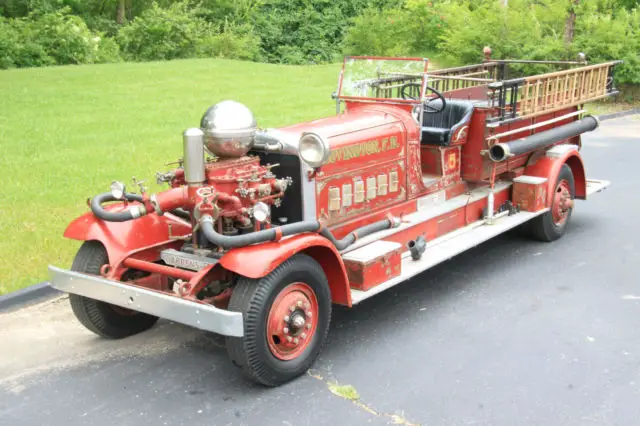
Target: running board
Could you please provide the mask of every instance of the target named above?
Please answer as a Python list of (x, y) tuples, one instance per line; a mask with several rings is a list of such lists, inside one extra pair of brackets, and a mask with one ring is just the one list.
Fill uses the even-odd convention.
[(610, 185), (610, 181), (593, 179), (587, 179), (586, 186), (586, 193), (587, 197), (596, 193), (604, 190)]
[(491, 225), (484, 220), (480, 220), (457, 230), (444, 235), (427, 243), (427, 247), (420, 260), (413, 261), (409, 252), (404, 252), (401, 264), (401, 274), (366, 291), (351, 289), (352, 304), (355, 305), (366, 299), (405, 281), (414, 276), (488, 240), (530, 220), (550, 210), (544, 209), (536, 212), (520, 212), (510, 216), (505, 216), (495, 219)]

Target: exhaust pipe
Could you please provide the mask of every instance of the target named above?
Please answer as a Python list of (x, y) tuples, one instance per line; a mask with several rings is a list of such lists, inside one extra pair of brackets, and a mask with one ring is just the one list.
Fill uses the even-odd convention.
[(419, 236), (414, 240), (409, 241), (407, 245), (411, 254), (412, 259), (415, 261), (419, 260), (426, 249), (426, 241), (423, 236)]
[(531, 136), (508, 142), (498, 143), (492, 146), (489, 151), (489, 156), (493, 162), (502, 162), (512, 156), (518, 155), (534, 151), (538, 149), (544, 148), (564, 139), (576, 136), (586, 132), (595, 130), (599, 125), (598, 119), (593, 116), (587, 116), (580, 120), (555, 128), (535, 134)]

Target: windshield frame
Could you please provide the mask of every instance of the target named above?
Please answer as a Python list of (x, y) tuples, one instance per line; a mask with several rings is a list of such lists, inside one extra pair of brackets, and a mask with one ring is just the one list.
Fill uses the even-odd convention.
[[(375, 56), (345, 56), (343, 62), (342, 68), (339, 75), (338, 89), (336, 99), (344, 101), (377, 102), (396, 104), (418, 105), (422, 103), (425, 98), (427, 83), (428, 58), (418, 57), (397, 57)], [(424, 64), (422, 75), (421, 89), (419, 99), (382, 98), (347, 95), (342, 95), (344, 77), (348, 60), (371, 60), (390, 61), (423, 62)]]

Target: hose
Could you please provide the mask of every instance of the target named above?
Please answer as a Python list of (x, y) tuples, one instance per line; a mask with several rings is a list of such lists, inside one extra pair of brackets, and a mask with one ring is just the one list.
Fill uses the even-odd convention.
[[(116, 199), (111, 193), (103, 193), (94, 197), (91, 202), (91, 209), (95, 216), (105, 221), (118, 222), (122, 222), (135, 219), (146, 214), (146, 209), (143, 205), (131, 206), (128, 210), (117, 212), (113, 212), (106, 210), (102, 207), (102, 203), (113, 201), (121, 201), (120, 199)], [(191, 217), (189, 212), (179, 208), (168, 211), (172, 214), (184, 220), (190, 220)], [(125, 193), (124, 198), (128, 201), (134, 201), (142, 203), (143, 199), (142, 195), (130, 193)]]
[(373, 223), (357, 229), (353, 231), (344, 238), (340, 240), (336, 240), (332, 233), (326, 228), (323, 228), (319, 221), (304, 221), (263, 230), (247, 234), (230, 236), (222, 235), (215, 231), (213, 218), (209, 215), (204, 215), (200, 221), (201, 229), (208, 241), (215, 245), (225, 248), (233, 248), (242, 247), (253, 244), (276, 240), (276, 238), (307, 232), (318, 232), (332, 243), (338, 251), (343, 250), (354, 243), (357, 239), (379, 231), (393, 227), (399, 226), (400, 222), (395, 219), (387, 219)]
[[(137, 205), (129, 207), (127, 210), (116, 212), (108, 211), (103, 208), (102, 204), (111, 201), (121, 201), (108, 192), (107, 193), (97, 194), (91, 201), (91, 209), (95, 216), (105, 221), (118, 222), (122, 222), (135, 219), (146, 214), (147, 213), (144, 205)], [(133, 201), (142, 202), (143, 199), (141, 195), (129, 193), (125, 193), (124, 198), (128, 201)]]
[(350, 233), (341, 240), (336, 240), (332, 233), (327, 228), (323, 228), (320, 234), (331, 241), (338, 251), (343, 250), (354, 243), (359, 238), (361, 238), (376, 232), (391, 228), (396, 226), (396, 221), (388, 219), (386, 219), (362, 227), (355, 230)]

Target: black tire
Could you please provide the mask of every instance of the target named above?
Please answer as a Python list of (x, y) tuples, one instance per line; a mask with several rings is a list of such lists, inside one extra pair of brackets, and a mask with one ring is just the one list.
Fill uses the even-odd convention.
[[(327, 279), (322, 268), (314, 259), (306, 255), (298, 254), (284, 262), (263, 279), (252, 279), (241, 277), (233, 290), (228, 309), (243, 313), (244, 327), (244, 337), (226, 337), (227, 351), (233, 363), (242, 369), (253, 381), (266, 386), (278, 386), (303, 374), (308, 370), (320, 353), (329, 329), (331, 313), (331, 297)], [(303, 351), (295, 359), (285, 360), (275, 357), (267, 339), (275, 337), (268, 335), (267, 322), (273, 303), (280, 294), (291, 285), (301, 282), (305, 283), (313, 292), (316, 298), (318, 312), (315, 331)]]
[[(117, 339), (127, 337), (149, 329), (157, 322), (158, 318), (150, 315), (122, 308), (100, 301), (70, 293), (69, 298), (72, 310), (79, 322), (90, 331), (104, 338)], [(108, 263), (108, 256), (105, 247), (98, 241), (86, 241), (80, 248), (74, 259), (71, 270), (92, 275), (99, 275), (101, 266)]]
[[(530, 230), (533, 237), (538, 240), (545, 242), (551, 242), (556, 240), (563, 236), (567, 229), (569, 224), (573, 208), (569, 208), (566, 218), (562, 224), (557, 224), (554, 220), (553, 213), (555, 198), (552, 202), (551, 210), (537, 217), (530, 222)], [(573, 174), (569, 166), (565, 164), (561, 168), (554, 187), (554, 191), (558, 190), (560, 184), (563, 180), (568, 182), (571, 199), (575, 200), (575, 183)]]

